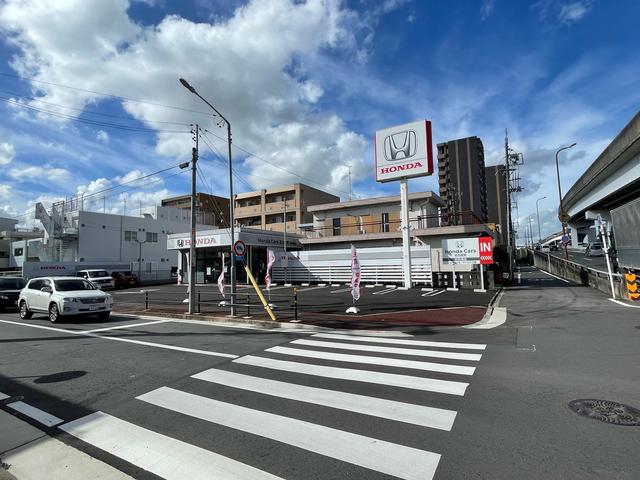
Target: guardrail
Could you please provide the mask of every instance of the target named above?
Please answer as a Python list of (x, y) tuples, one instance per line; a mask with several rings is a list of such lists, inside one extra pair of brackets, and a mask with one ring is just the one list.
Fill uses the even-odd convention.
[[(592, 268), (558, 257), (528, 249), (532, 256), (534, 266), (565, 279), (591, 287), (601, 291), (611, 296), (611, 287), (608, 272)], [(626, 286), (622, 275), (615, 273), (613, 275), (615, 293), (617, 298), (626, 298)]]

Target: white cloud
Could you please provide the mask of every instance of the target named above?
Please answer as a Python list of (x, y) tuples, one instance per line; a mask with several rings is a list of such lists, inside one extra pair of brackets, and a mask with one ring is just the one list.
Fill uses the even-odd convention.
[(10, 177), (19, 182), (28, 182), (41, 183), (60, 182), (60, 183), (68, 181), (70, 177), (70, 172), (67, 170), (62, 168), (43, 166), (45, 167), (33, 166), (22, 166), (22, 167), (11, 169), (8, 173)]
[(10, 197), (11, 195), (11, 186), (6, 184), (0, 184), (0, 199), (5, 199)]
[(106, 144), (109, 143), (110, 138), (107, 132), (103, 130), (99, 130), (96, 135), (96, 139), (101, 142)]
[[(329, 50), (339, 47), (340, 54), (361, 60), (367, 56), (359, 43), (370, 44), (372, 32), (369, 20), (404, 5), (404, 1), (386, 1), (362, 18), (338, 0), (310, 0), (304, 3), (291, 0), (271, 0), (253, 1), (237, 9), (232, 17), (214, 24), (196, 23), (177, 16), (168, 16), (154, 27), (143, 27), (132, 22), (127, 13), (128, 3), (124, 0), (110, 2), (82, 0), (38, 3), (25, 0), (8, 0), (0, 9), (0, 27), (11, 42), (20, 49), (12, 65), (23, 76), (95, 91), (110, 92), (155, 103), (178, 104), (186, 108), (206, 111), (207, 107), (178, 83), (178, 76), (183, 76), (232, 122), (234, 142), (295, 172), (305, 172), (318, 187), (339, 188), (331, 169), (355, 156), (363, 157), (365, 140), (361, 137), (343, 149), (340, 136), (357, 137), (339, 118), (334, 122), (332, 114), (320, 114), (312, 108), (324, 94), (323, 79), (307, 78), (305, 65)], [(213, 121), (204, 116), (148, 104), (124, 101), (123, 106), (128, 112), (148, 125), (158, 126), (153, 120), (198, 123), (215, 132), (220, 132)], [(100, 99), (98, 95), (34, 83), (43, 100), (81, 108)], [(186, 157), (192, 146), (189, 134), (158, 133), (156, 150), (159, 155)], [(274, 137), (285, 132), (306, 132), (286, 141), (286, 155), (281, 155), (283, 139)], [(257, 180), (264, 169), (255, 159), (249, 163), (252, 177)], [(185, 64), (185, 51), (199, 62)], [(312, 156), (315, 168), (307, 167)], [(149, 89), (150, 78), (154, 87)]]
[(15, 155), (15, 149), (13, 145), (9, 143), (5, 142), (0, 142), (0, 165), (6, 165), (10, 163), (14, 159)]
[(559, 21), (563, 23), (568, 24), (574, 23), (580, 20), (590, 11), (593, 2), (590, 0), (584, 1), (578, 1), (563, 5), (560, 10), (558, 17)]
[(484, 0), (481, 7), (481, 20), (486, 20), (492, 13), (494, 9), (495, 5), (495, 0)]

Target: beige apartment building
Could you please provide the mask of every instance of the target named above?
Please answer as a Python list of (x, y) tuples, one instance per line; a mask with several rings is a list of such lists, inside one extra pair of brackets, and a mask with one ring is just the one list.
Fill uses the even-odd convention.
[(301, 224), (309, 224), (313, 222), (313, 216), (308, 210), (309, 206), (340, 201), (339, 197), (301, 183), (234, 195), (234, 214), (236, 223), (241, 226), (281, 232), (285, 231), (295, 233)]

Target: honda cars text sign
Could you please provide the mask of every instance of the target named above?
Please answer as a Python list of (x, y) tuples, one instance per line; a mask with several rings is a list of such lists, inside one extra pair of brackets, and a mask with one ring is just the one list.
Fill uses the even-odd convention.
[(410, 178), (433, 174), (433, 162), (431, 128), (431, 121), (421, 120), (377, 131), (374, 136), (375, 156), (376, 182), (386, 182), (404, 178)]

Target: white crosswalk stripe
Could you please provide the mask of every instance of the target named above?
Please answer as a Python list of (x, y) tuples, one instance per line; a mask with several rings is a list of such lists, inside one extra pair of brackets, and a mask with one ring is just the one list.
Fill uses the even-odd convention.
[(432, 478), (439, 461), (440, 455), (435, 453), (404, 446), (283, 416), (251, 409), (195, 395), (166, 387), (163, 387), (136, 398), (161, 407), (232, 428), (268, 438), (316, 453), (408, 480)]
[[(233, 359), (233, 372), (218, 366), (190, 375), (188, 391), (164, 386), (136, 397), (144, 407), (158, 410), (151, 418), (169, 410), (207, 424), (228, 428), (274, 442), (291, 446), (344, 463), (340, 470), (363, 468), (371, 472), (408, 480), (433, 480), (440, 460), (440, 453), (383, 439), (385, 430), (376, 429), (354, 432), (340, 424), (329, 426), (316, 421), (323, 409), (336, 410), (328, 418), (338, 415), (365, 415), (373, 422), (391, 422), (447, 432), (451, 431), (457, 415), (455, 410), (440, 408), (447, 395), (462, 397), (470, 383), (460, 381), (460, 375), (472, 376), (475, 366), (412, 360), (411, 357), (430, 357), (478, 363), (483, 355), (467, 350), (485, 350), (487, 345), (399, 339), (390, 337), (335, 334), (316, 334), (310, 339), (297, 339), (283, 346), (269, 347), (262, 352)], [(97, 412), (59, 427), (69, 434), (160, 477), (170, 479), (279, 479), (272, 473), (273, 459), (267, 462), (259, 456), (249, 458), (250, 465), (198, 445), (200, 437), (194, 439), (192, 444), (146, 428), (135, 419), (133, 423), (102, 412)], [(238, 404), (261, 394), (283, 401), (269, 404), (272, 411), (263, 411), (253, 400), (250, 407)], [(344, 391), (354, 384), (371, 384), (369, 388), (359, 388), (367, 394)], [(424, 377), (422, 371), (438, 372), (438, 376), (452, 379)], [(398, 388), (405, 389), (400, 401), (392, 399)], [(327, 474), (327, 478), (337, 478), (342, 475), (334, 470)], [(314, 409), (314, 422), (307, 421), (310, 407)], [(318, 360), (331, 362), (337, 366), (312, 363)], [(329, 349), (347, 350), (351, 353), (332, 353)], [(330, 383), (326, 388), (319, 386), (322, 379)], [(294, 475), (300, 479), (302, 474), (298, 466)], [(367, 365), (362, 368), (351, 368), (354, 364)], [(368, 436), (370, 431), (377, 431), (376, 437)], [(388, 368), (398, 369), (397, 373), (389, 373)], [(228, 388), (238, 392), (228, 396)], [(274, 472), (281, 475), (286, 466)], [(432, 400), (440, 405), (425, 405)]]

